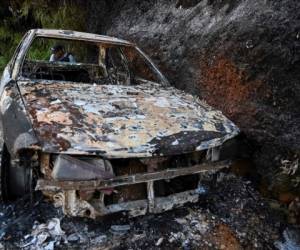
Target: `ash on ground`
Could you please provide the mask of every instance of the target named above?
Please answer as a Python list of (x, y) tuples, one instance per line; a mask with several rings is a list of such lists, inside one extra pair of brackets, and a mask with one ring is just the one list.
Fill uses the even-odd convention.
[[(298, 233), (284, 233), (286, 229), (285, 216), (279, 209), (275, 211), (270, 208), (268, 201), (261, 197), (250, 182), (231, 174), (219, 173), (214, 179), (213, 187), (209, 182), (203, 184), (201, 199), (197, 204), (190, 204), (166, 213), (153, 215), (153, 214), (135, 218), (127, 218), (124, 214), (120, 214), (100, 219), (95, 221), (83, 218), (71, 218), (64, 216), (60, 210), (56, 209), (39, 195), (35, 195), (34, 202), (28, 202), (30, 197), (0, 207), (1, 239), (0, 249), (62, 249), (255, 249), (299, 249), (297, 239), (293, 238)], [(292, 236), (291, 243), (286, 243), (287, 236)], [(288, 248), (291, 244), (295, 248)]]

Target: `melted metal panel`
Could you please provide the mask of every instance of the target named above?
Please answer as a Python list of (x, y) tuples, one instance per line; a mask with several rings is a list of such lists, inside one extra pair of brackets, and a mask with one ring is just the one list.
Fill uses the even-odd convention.
[(170, 155), (195, 151), (217, 146), (221, 144), (226, 140), (234, 136), (239, 132), (238, 128), (219, 111), (214, 110), (204, 102), (194, 97), (172, 87), (163, 87), (157, 84), (149, 83), (133, 86), (105, 85), (98, 85), (67, 82), (42, 81), (30, 82), (23, 81), (18, 83), (34, 128), (45, 152), (56, 152), (72, 154), (99, 154), (109, 158), (148, 157), (155, 155)]
[(3, 135), (5, 143), (10, 153), (14, 156), (22, 149), (26, 149), (30, 148), (39, 149), (39, 146), (26, 111), (19, 93), (14, 82), (13, 81), (10, 85), (5, 87), (2, 95), (0, 101), (0, 114), (2, 123)]

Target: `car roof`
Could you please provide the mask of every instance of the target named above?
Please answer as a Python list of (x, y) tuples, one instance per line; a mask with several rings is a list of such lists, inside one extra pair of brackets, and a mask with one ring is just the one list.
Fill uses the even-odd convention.
[(31, 32), (34, 32), (36, 36), (42, 37), (57, 38), (66, 39), (77, 40), (81, 40), (86, 41), (110, 43), (126, 45), (132, 45), (134, 44), (130, 42), (125, 40), (113, 37), (102, 35), (95, 34), (91, 33), (81, 32), (69, 30), (49, 29), (33, 29), (35, 30), (31, 30)]

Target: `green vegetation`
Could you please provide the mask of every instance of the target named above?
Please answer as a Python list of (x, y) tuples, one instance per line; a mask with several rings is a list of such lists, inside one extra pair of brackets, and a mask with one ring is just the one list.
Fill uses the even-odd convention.
[(97, 59), (98, 47), (92, 43), (88, 43), (80, 41), (75, 41), (44, 38), (37, 38), (33, 42), (27, 55), (27, 59), (32, 60), (37, 60), (48, 61), (51, 55), (50, 48), (57, 44), (63, 45), (66, 51), (71, 53), (75, 58), (76, 62), (87, 63), (97, 63)]
[[(31, 0), (27, 0), (23, 1), (19, 0), (3, 0), (0, 6), (0, 74), (10, 59), (22, 37), (27, 30), (34, 28), (45, 28), (66, 29), (84, 31), (85, 29), (85, 20), (86, 14), (84, 2), (72, 0), (41, 0), (37, 1)], [(48, 44), (41, 44), (41, 48), (36, 47), (30, 53), (30, 58), (49, 58), (49, 48)]]

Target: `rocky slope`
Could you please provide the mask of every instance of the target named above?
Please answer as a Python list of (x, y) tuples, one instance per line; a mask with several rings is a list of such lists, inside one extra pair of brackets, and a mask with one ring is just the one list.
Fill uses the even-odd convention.
[(298, 163), (300, 148), (300, 81), (300, 2), (296, 0), (275, 1), (267, 0), (222, 0), (179, 0), (175, 2), (170, 0), (160, 1), (129, 1), (119, 0), (114, 2), (104, 1), (100, 2), (96, 1), (90, 2), (88, 8), (88, 31), (107, 34), (125, 38), (135, 42), (147, 52), (155, 61), (173, 84), (177, 87), (198, 95), (213, 106), (221, 110), (241, 128), (252, 148), (252, 157), (259, 172), (276, 192), (299, 192), (300, 182)]

